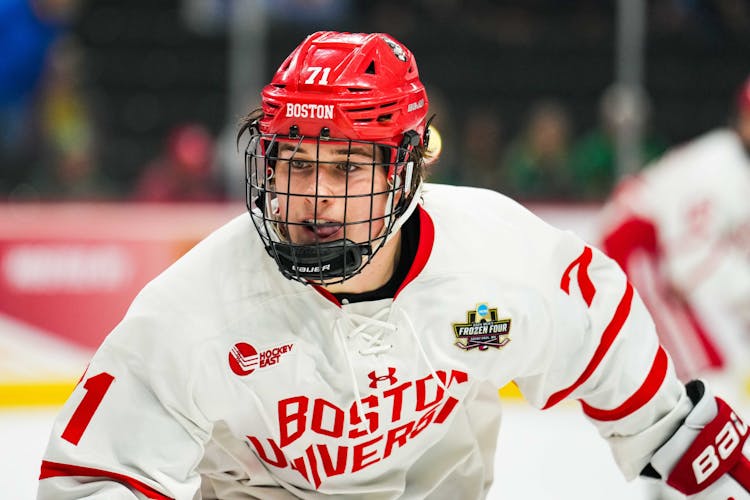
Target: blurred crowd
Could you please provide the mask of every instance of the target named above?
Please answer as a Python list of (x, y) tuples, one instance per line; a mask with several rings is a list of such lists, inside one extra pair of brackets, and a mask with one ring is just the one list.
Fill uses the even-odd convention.
[[(241, 156), (224, 152), (220, 129), (196, 116), (177, 119), (152, 132), (154, 144), (146, 157), (134, 155), (127, 175), (113, 175), (104, 151), (117, 141), (103, 125), (111, 111), (97, 101), (102, 90), (86, 78), (89, 53), (78, 37), (74, 21), (82, 3), (77, 0), (5, 0), (0, 3), (0, 199), (13, 201), (62, 200), (219, 201), (236, 197), (242, 191), (228, 188), (242, 177)], [(566, 93), (542, 95), (524, 107), (525, 116), (508, 118), (502, 110), (479, 101), (474, 108), (456, 113), (449, 89), (428, 88), (436, 126), (443, 137), (443, 155), (431, 173), (431, 181), (483, 186), (501, 191), (523, 201), (602, 201), (609, 195), (619, 176), (615, 143), (616, 124), (621, 118), (616, 85), (599, 89), (598, 104), (586, 110), (592, 118), (580, 124)], [(511, 2), (474, 1), (465, 3), (450, 0), (398, 2), (386, 1), (360, 4), (349, 0), (290, 0), (283, 2), (265, 2), (271, 24), (280, 18), (313, 31), (323, 23), (359, 16), (368, 20), (365, 28), (390, 32), (405, 39), (422, 17), (434, 21), (461, 18), (460, 24), (470, 23), (476, 35), (518, 45), (532, 37), (545, 37), (546, 23), (572, 18), (558, 15), (563, 11), (574, 13), (582, 36), (611, 38), (613, 7), (606, 2), (535, 0), (520, 7)], [(652, 1), (650, 23), (659, 23), (662, 30), (690, 27), (711, 41), (750, 34), (750, 10), (745, 2), (728, 0), (704, 1)], [(650, 125), (647, 101), (642, 108), (641, 166), (662, 154), (671, 143), (668, 135)], [(142, 111), (159, 104), (158, 99), (140, 102)], [(118, 149), (119, 164), (129, 162)], [(185, 18), (176, 17), (174, 23), (186, 22)], [(551, 16), (533, 15), (548, 11)], [(190, 0), (175, 3), (197, 4)]]
[(125, 200), (157, 202), (180, 201), (220, 201), (225, 199), (222, 181), (216, 169), (216, 138), (205, 124), (189, 121), (172, 124), (161, 141), (162, 145), (149, 161), (135, 167), (137, 174), (133, 179), (123, 180), (108, 175), (102, 165), (101, 152), (103, 143), (94, 102), (95, 90), (83, 81), (86, 53), (76, 36), (71, 23), (79, 6), (78, 0), (5, 0), (0, 6), (0, 199), (11, 201), (88, 201)]
[[(554, 98), (542, 98), (532, 103), (524, 120), (518, 130), (512, 131), (505, 127), (500, 114), (484, 109), (471, 110), (458, 133), (448, 140), (459, 147), (458, 160), (453, 156), (440, 162), (432, 176), (433, 181), (479, 186), (496, 190), (522, 201), (600, 201), (610, 193), (620, 175), (616, 150), (616, 136), (618, 123), (624, 110), (618, 105), (618, 86), (614, 85), (603, 92), (598, 112), (598, 120), (592, 128), (576, 132), (572, 117), (563, 100)], [(644, 165), (662, 154), (668, 146), (667, 141), (649, 131), (641, 142), (639, 164)], [(437, 125), (442, 122), (438, 110)]]

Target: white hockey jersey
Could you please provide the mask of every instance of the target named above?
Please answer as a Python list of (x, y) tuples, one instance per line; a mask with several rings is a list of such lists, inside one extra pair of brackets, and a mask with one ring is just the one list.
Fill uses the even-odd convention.
[(56, 421), (43, 462), (39, 490), (39, 499), (104, 498), (248, 499), (255, 498), (481, 499), (491, 484), (501, 410), (497, 389), (514, 380), (528, 401), (542, 409), (568, 398), (577, 399), (610, 445), (626, 477), (634, 477), (646, 465), (654, 449), (670, 435), (691, 407), (655, 334), (653, 324), (639, 298), (615, 263), (571, 234), (554, 229), (508, 198), (488, 190), (427, 185), (419, 208), (420, 240), (415, 262), (394, 299), (344, 304), (320, 289), (284, 279), (256, 236), (248, 215), (242, 215), (215, 232), (143, 289), (122, 321), (103, 343)]
[(728, 129), (719, 129), (675, 149), (631, 179), (626, 180), (605, 209), (602, 227), (601, 247), (621, 264), (651, 310), (663, 342), (675, 361), (678, 372), (686, 379), (706, 374), (707, 370), (724, 368), (733, 363), (747, 363), (738, 356), (743, 352), (742, 337), (750, 334), (750, 159), (736, 133)]

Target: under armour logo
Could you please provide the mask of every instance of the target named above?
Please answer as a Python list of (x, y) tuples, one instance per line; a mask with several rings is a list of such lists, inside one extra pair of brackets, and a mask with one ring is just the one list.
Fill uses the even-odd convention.
[(393, 367), (388, 367), (388, 374), (386, 375), (378, 376), (375, 371), (371, 371), (368, 375), (368, 377), (371, 381), (369, 385), (370, 388), (375, 389), (377, 388), (377, 384), (382, 381), (388, 381), (389, 385), (393, 385), (397, 382), (397, 378), (395, 376), (396, 369)]

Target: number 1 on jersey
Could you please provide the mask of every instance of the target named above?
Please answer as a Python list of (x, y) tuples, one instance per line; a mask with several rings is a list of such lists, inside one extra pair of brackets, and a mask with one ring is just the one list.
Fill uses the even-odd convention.
[(73, 414), (61, 437), (76, 446), (102, 400), (105, 394), (113, 381), (114, 377), (106, 372), (102, 372), (86, 380), (83, 386), (86, 391), (86, 393)]

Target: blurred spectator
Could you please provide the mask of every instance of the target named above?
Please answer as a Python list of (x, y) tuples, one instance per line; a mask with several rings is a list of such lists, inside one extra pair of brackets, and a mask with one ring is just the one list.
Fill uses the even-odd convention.
[(622, 89), (615, 84), (606, 89), (599, 100), (599, 123), (597, 127), (587, 132), (575, 142), (571, 156), (571, 168), (578, 195), (583, 199), (594, 200), (603, 200), (611, 191), (619, 175), (617, 163), (616, 146), (616, 134), (619, 126), (626, 120), (639, 120), (638, 128), (644, 132), (641, 142), (641, 151), (638, 165), (640, 166), (654, 159), (663, 153), (666, 148), (666, 144), (651, 134), (648, 129), (650, 109), (645, 98), (641, 99), (632, 106), (626, 106)]
[(76, 0), (3, 0), (0, 4), (0, 192), (8, 192), (25, 178), (38, 146), (35, 134), (34, 113), (35, 99), (46, 65), (50, 48), (65, 29), (77, 3)]
[(460, 180), (462, 184), (491, 189), (503, 192), (500, 169), (502, 155), (504, 144), (504, 130), (499, 117), (495, 112), (486, 108), (476, 108), (470, 111), (464, 122), (463, 132), (460, 145), (463, 149), (460, 154), (461, 162), (465, 166), (462, 170)]
[(520, 200), (569, 199), (574, 195), (569, 164), (571, 126), (568, 112), (561, 103), (551, 100), (545, 100), (534, 105), (529, 115), (524, 131), (510, 143), (503, 164), (503, 192)]
[(196, 123), (189, 123), (175, 127), (168, 135), (162, 155), (146, 166), (142, 174), (136, 183), (132, 196), (135, 201), (160, 202), (198, 202), (219, 201), (225, 198), (220, 182), (214, 177), (214, 138), (204, 126)]
[(82, 71), (81, 63), (82, 53), (78, 43), (70, 36), (57, 42), (52, 50), (49, 65), (37, 103), (39, 122), (39, 155), (26, 193), (18, 193), (16, 197), (34, 195), (46, 200), (88, 200), (111, 199), (117, 195), (116, 185), (100, 171), (96, 155), (95, 127), (90, 107), (80, 83)]

